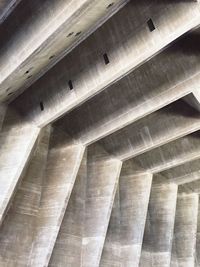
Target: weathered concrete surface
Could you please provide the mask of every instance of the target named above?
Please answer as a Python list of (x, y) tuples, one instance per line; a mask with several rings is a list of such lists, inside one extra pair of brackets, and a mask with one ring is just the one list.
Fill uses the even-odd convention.
[(135, 166), (135, 170), (140, 171), (144, 171), (144, 170), (155, 173), (158, 173), (163, 171), (183, 164), (200, 158), (200, 137), (199, 139), (200, 130), (189, 135), (183, 137), (174, 141), (159, 147), (142, 154), (127, 161), (125, 164), (129, 164)]
[(106, 153), (101, 147), (96, 145), (92, 145), (92, 146), (88, 148), (88, 165), (87, 170), (88, 172), (86, 188), (85, 218), (84, 227), (83, 241), (82, 254), (82, 267), (98, 267), (103, 249), (105, 239), (110, 217), (116, 191), (122, 163), (118, 160), (113, 158)]
[(40, 134), (32, 157), (23, 176), (22, 182), (21, 183), (12, 202), (12, 206), (10, 208), (0, 229), (0, 266), (4, 267), (5, 266), (9, 267), (20, 266), (27, 266), (32, 247), (32, 243), (34, 239), (35, 223), (35, 219), (37, 215), (39, 208), (42, 189), (43, 180), (46, 163), (48, 148), (48, 144), (50, 132), (49, 128), (42, 130)]
[(176, 213), (175, 220), (174, 233), (172, 251), (171, 263), (171, 267), (195, 267), (196, 245), (197, 226), (198, 208), (198, 204), (199, 196), (196, 194), (187, 194), (181, 193), (183, 194), (178, 195), (177, 200)]
[(67, 267), (65, 266), (76, 267), (81, 266), (82, 250), (82, 242), (84, 227), (85, 205), (86, 190), (87, 174), (87, 151), (85, 151), (77, 176), (68, 204), (58, 235), (49, 264), (48, 266), (53, 267)]
[(122, 173), (120, 176), (118, 192), (116, 196), (112, 212), (107, 234), (101, 259), (100, 266), (105, 267), (116, 266), (137, 267), (139, 263), (142, 244), (143, 238), (144, 228), (145, 224), (150, 192), (151, 187), (152, 175), (147, 173), (148, 174), (132, 175), (126, 175), (126, 171), (124, 174), (122, 169)]
[(194, 180), (194, 182), (200, 179), (200, 167), (199, 169), (200, 163), (200, 159), (196, 159), (198, 160), (190, 161), (188, 162), (183, 164), (169, 169), (159, 173), (154, 179), (157, 182), (163, 183), (164, 181), (169, 182), (175, 183), (178, 185), (183, 185), (186, 183), (192, 183)]
[(34, 81), (42, 74), (77, 45), (81, 41), (90, 34), (125, 4), (129, 0), (117, 0), (110, 6), (108, 0), (78, 0), (74, 1), (70, 0), (65, 1), (61, 0), (39, 1), (26, 0), (21, 2), (6, 22), (6, 26), (0, 29), (1, 48), (0, 55), (0, 67), (1, 71), (0, 78), (0, 100), (10, 97), (7, 90), (9, 89), (9, 93), (15, 93), (19, 88), (22, 92), (23, 87)]
[[(30, 120), (34, 120), (39, 126), (43, 126), (51, 122), (78, 105), (89, 99), (109, 86), (114, 87), (116, 92), (115, 98), (107, 99), (110, 105), (110, 109), (116, 108), (120, 94), (122, 103), (125, 101), (127, 109), (133, 101), (138, 99), (140, 103), (146, 101), (142, 104), (145, 109), (145, 114), (152, 112), (152, 104), (157, 103), (160, 107), (186, 94), (192, 92), (191, 83), (187, 90), (174, 88), (169, 92), (165, 94), (168, 85), (175, 87), (199, 71), (194, 65), (199, 64), (199, 53), (193, 49), (194, 56), (191, 56), (191, 45), (184, 45), (183, 39), (180, 43), (180, 47), (174, 46), (174, 49), (167, 49), (167, 52), (157, 56), (143, 67), (140, 68), (121, 82), (118, 83), (117, 88), (112, 84), (127, 74), (143, 62), (190, 28), (189, 24), (198, 25), (200, 21), (199, 10), (199, 3), (184, 1), (173, 2), (169, 1), (162, 2), (159, 0), (154, 2), (146, 1), (152, 4), (147, 8), (144, 0), (137, 3), (132, 1), (127, 5), (74, 51), (31, 87), (17, 100), (18, 106)], [(116, 120), (116, 127), (120, 127), (119, 124), (120, 119), (128, 122), (134, 113), (140, 118), (144, 113), (142, 107), (134, 104), (131, 108), (136, 107), (129, 115), (124, 111), (124, 118), (120, 117)], [(147, 20), (152, 16), (154, 17), (154, 21), (158, 28), (154, 31), (150, 32), (147, 25)], [(41, 100), (45, 103), (46, 109), (41, 113), (37, 105)], [(103, 58), (103, 53), (107, 53), (111, 63), (106, 65)], [(74, 89), (69, 91), (68, 80), (72, 80)], [(130, 99), (125, 96), (123, 89), (128, 90)], [(163, 93), (161, 98), (157, 96), (156, 92), (161, 93), (161, 89)], [(123, 109), (117, 109), (118, 115)], [(135, 98), (133, 92), (133, 87), (136, 93)], [(113, 123), (108, 130), (111, 131)], [(197, 23), (192, 24), (197, 18)], [(118, 93), (121, 87), (122, 93)], [(29, 97), (30, 93), (32, 96), (31, 100)], [(75, 61), (77, 64), (70, 64)], [(189, 54), (184, 52), (189, 50)], [(55, 85), (57, 89), (55, 95)], [(144, 96), (144, 91), (148, 94)], [(154, 111), (159, 108), (154, 107)], [(100, 108), (102, 102), (99, 102)]]
[(139, 120), (132, 124), (123, 128), (122, 130), (117, 131), (103, 139), (100, 142), (104, 147), (110, 154), (114, 154), (117, 158), (122, 159), (127, 159), (131, 157), (136, 156), (152, 149), (160, 146), (187, 135), (200, 129), (200, 113), (192, 108), (181, 99)]
[(176, 205), (177, 191), (177, 185), (173, 184), (154, 185), (153, 183), (151, 192), (146, 223), (144, 236), (141, 256), (140, 263), (140, 267), (169, 267), (170, 265), (171, 251), (174, 225)]
[(64, 214), (66, 210), (73, 186), (80, 166), (84, 151), (84, 147), (78, 144), (76, 144), (65, 134), (54, 128), (50, 140), (49, 151), (47, 161), (46, 171), (43, 185), (39, 211), (37, 215), (36, 223), (36, 227), (30, 259), (28, 266), (39, 267), (47, 266), (51, 256), (61, 224)]
[(39, 129), (33, 125), (26, 123), (22, 122), (20, 118), (14, 110), (8, 109), (6, 114), (0, 134), (0, 225), (4, 218), (6, 211), (18, 185), (20, 184), (22, 173), (26, 166), (39, 133)]

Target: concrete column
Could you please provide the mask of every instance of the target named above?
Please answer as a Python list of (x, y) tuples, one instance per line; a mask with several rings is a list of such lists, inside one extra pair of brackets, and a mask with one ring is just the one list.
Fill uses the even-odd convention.
[(20, 267), (27, 266), (29, 257), (31, 250), (34, 237), (35, 225), (35, 220), (37, 213), (39, 209), (44, 173), (46, 163), (49, 141), (50, 129), (49, 127), (41, 131), (37, 145), (32, 158), (23, 176), (22, 182), (12, 202), (12, 205), (9, 210), (1, 227), (0, 232), (0, 266), (10, 266), (8, 267), (16, 266)]
[(2, 222), (10, 203), (11, 199), (13, 196), (18, 185), (20, 184), (23, 170), (24, 170), (28, 161), (37, 138), (40, 131), (39, 129), (31, 124), (26, 123), (21, 121), (20, 117), (16, 113), (10, 109), (8, 109), (4, 120), (0, 135), (0, 226)]
[(172, 250), (171, 267), (194, 267), (195, 265), (196, 240), (197, 228), (198, 206), (198, 195), (194, 193), (192, 194), (187, 194), (181, 193), (183, 194), (178, 195), (177, 201), (175, 221), (174, 232), (173, 246)]
[(101, 267), (117, 266), (136, 267), (138, 266), (139, 262), (142, 244), (144, 229), (149, 199), (152, 177), (152, 175), (147, 173), (141, 174), (126, 175), (122, 169), (122, 173), (120, 177), (118, 192), (116, 195), (111, 217), (105, 242), (100, 264)]
[(84, 151), (84, 147), (78, 144), (74, 144), (66, 135), (58, 130), (54, 129), (51, 136), (44, 183), (43, 186), (40, 207), (37, 217), (36, 224), (35, 237), (32, 248), (32, 252), (28, 266), (33, 267), (42, 267), (47, 266), (51, 256), (61, 224), (65, 211), (66, 210), (73, 186), (80, 166)]
[(141, 256), (140, 263), (140, 267), (170, 267), (171, 250), (173, 235), (177, 194), (177, 185), (173, 184), (168, 184), (158, 185), (154, 184), (152, 187), (149, 204), (144, 236)]
[(82, 267), (98, 267), (103, 249), (103, 247), (109, 222), (110, 218), (116, 190), (118, 185), (118, 181), (122, 165), (121, 161), (117, 160), (106, 153), (99, 145), (93, 145), (88, 148), (88, 172), (86, 190), (85, 216), (84, 229), (83, 241), (82, 260)]
[(68, 205), (63, 219), (57, 239), (54, 247), (52, 255), (50, 260), (49, 267), (64, 267), (68, 266), (73, 267), (77, 267), (81, 266), (82, 239), (83, 233), (84, 222), (85, 202), (86, 185), (87, 177), (87, 153), (85, 152), (75, 183), (74, 187), (72, 191)]

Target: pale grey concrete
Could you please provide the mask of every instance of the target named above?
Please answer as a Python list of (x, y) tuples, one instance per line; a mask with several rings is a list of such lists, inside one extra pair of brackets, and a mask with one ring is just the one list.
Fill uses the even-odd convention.
[(107, 8), (110, 3), (106, 0), (78, 0), (74, 1), (70, 0), (49, 0), (38, 1), (26, 0), (21, 2), (7, 21), (6, 27), (0, 30), (1, 47), (0, 54), (0, 67), (1, 71), (0, 78), (0, 100), (9, 98), (8, 91), (13, 93), (18, 90), (22, 91), (42, 74), (43, 74), (53, 65), (96, 29), (112, 15), (122, 7), (129, 0), (115, 0), (113, 5)]
[(187, 194), (181, 193), (183, 194), (178, 195), (177, 200), (176, 213), (175, 220), (174, 233), (172, 251), (171, 263), (171, 267), (195, 267), (196, 245), (197, 224), (198, 210), (198, 204), (199, 198), (197, 194)]
[[(200, 24), (200, 15), (199, 4), (194, 2), (182, 1), (175, 2), (167, 1), (163, 2), (140, 0), (140, 2), (132, 1), (127, 5), (89, 38), (51, 70), (23, 94), (17, 102), (19, 108), (23, 110), (25, 114), (30, 120), (34, 120), (37, 125), (43, 126), (51, 122), (78, 105), (87, 100), (122, 78), (135, 68), (155, 54), (172, 41), (190, 29)], [(173, 89), (169, 95), (162, 94), (162, 98), (156, 97), (150, 99), (150, 93), (146, 99), (143, 92), (151, 85), (154, 90), (154, 97), (159, 92), (166, 90), (167, 84), (173, 87), (179, 85), (193, 74), (199, 70), (194, 68), (198, 61), (199, 55), (194, 49), (194, 58), (185, 52), (187, 49), (187, 44), (183, 45), (181, 41), (181, 47), (177, 49), (177, 46), (162, 56), (164, 62), (160, 61), (160, 56), (156, 57), (153, 63), (158, 60), (156, 68), (152, 66), (149, 70), (152, 63), (148, 63), (145, 68), (139, 68), (143, 72), (138, 71), (131, 75), (129, 79), (125, 79), (123, 83), (123, 87), (127, 87), (132, 94), (133, 89), (136, 85), (135, 92), (141, 91), (142, 98), (139, 102), (149, 99), (143, 106), (147, 108), (152, 110), (152, 105), (158, 104), (159, 108), (164, 105), (160, 101), (165, 102), (165, 105), (170, 102), (169, 98), (174, 100), (192, 90), (191, 86), (181, 92), (177, 89)], [(147, 20), (152, 17), (157, 28), (154, 32), (150, 32), (147, 25)], [(42, 100), (44, 101), (46, 108), (41, 114), (38, 104)], [(111, 64), (105, 65), (103, 57), (103, 53), (107, 53)], [(159, 71), (164, 74), (162, 79), (150, 74)], [(139, 113), (141, 117), (144, 112), (141, 106), (131, 114)], [(170, 61), (174, 62), (170, 64), (170, 76), (166, 75), (167, 68), (166, 65)], [(69, 90), (68, 80), (72, 80), (74, 86), (74, 90)], [(188, 69), (187, 76), (182, 69)], [(125, 118), (131, 120), (126, 113)], [(157, 81), (157, 88), (153, 84)], [(144, 87), (142, 91), (137, 87)], [(121, 82), (117, 87), (121, 88)], [(76, 65), (71, 63), (76, 61)], [(112, 108), (112, 103), (114, 98), (110, 103)], [(176, 73), (176, 79), (173, 78)], [(31, 93), (31, 99), (28, 97)], [(183, 64), (187, 61), (187, 65)], [(125, 97), (124, 101), (128, 101)]]
[(11, 267), (20, 266), (27, 266), (33, 243), (35, 230), (35, 219), (37, 215), (39, 208), (42, 190), (43, 181), (46, 164), (50, 131), (49, 128), (42, 130), (40, 134), (32, 157), (23, 176), (22, 182), (17, 191), (12, 203), (12, 205), (7, 214), (2, 225), (0, 233), (0, 266), (7, 266)]
[(22, 176), (23, 171), (24, 171), (27, 164), (40, 130), (32, 124), (22, 122), (21, 118), (17, 115), (15, 111), (11, 109), (8, 109), (4, 119), (3, 125), (0, 134), (0, 177), (1, 181), (0, 190), (0, 224), (2, 223), (3, 219), (8, 208), (12, 197), (13, 197), (17, 187), (20, 183)]
[(101, 147), (96, 145), (92, 145), (92, 146), (88, 148), (88, 165), (87, 169), (88, 173), (86, 187), (85, 219), (84, 226), (83, 240), (82, 255), (82, 267), (98, 267), (103, 249), (105, 239), (110, 217), (115, 195), (117, 187), (122, 164), (122, 162), (112, 157), (104, 151)]
[(65, 133), (53, 129), (50, 141), (49, 150), (45, 175), (42, 191), (42, 193), (39, 210), (37, 216), (36, 223), (36, 227), (34, 235), (34, 239), (30, 256), (28, 266), (39, 267), (47, 266), (51, 256), (61, 224), (63, 218), (66, 210), (72, 189), (80, 166), (84, 151), (84, 147), (78, 144), (74, 144)]
[(164, 184), (162, 185), (152, 185), (147, 217), (144, 236), (141, 256), (140, 263), (140, 267), (169, 267), (170, 265), (171, 251), (174, 225), (176, 205), (177, 191), (177, 185), (173, 184)]
[(103, 253), (101, 259), (100, 266), (105, 267), (116, 266), (137, 267), (139, 263), (143, 237), (150, 192), (151, 187), (152, 175), (147, 173), (142, 174), (138, 175), (127, 175), (123, 173), (123, 167), (122, 172), (120, 176), (119, 185), (114, 204), (109, 225), (104, 247)]
[(191, 134), (164, 145), (149, 151), (131, 159), (125, 162), (125, 164), (133, 165), (138, 172), (145, 171), (153, 172), (154, 173), (158, 173), (163, 171), (183, 164), (200, 158), (200, 137), (199, 139), (200, 130)]
[(68, 204), (58, 235), (49, 264), (50, 267), (67, 267), (65, 266), (76, 267), (81, 266), (82, 254), (82, 242), (84, 227), (85, 205), (86, 190), (87, 172), (87, 151), (85, 151), (77, 176)]

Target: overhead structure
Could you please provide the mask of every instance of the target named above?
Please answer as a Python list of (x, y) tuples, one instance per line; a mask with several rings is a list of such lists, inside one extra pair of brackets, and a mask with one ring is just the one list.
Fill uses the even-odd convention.
[(200, 1), (142, 0), (83, 0), (36, 0), (2, 0), (0, 4), (0, 207), (0, 266), (5, 267), (131, 267), (200, 267), (200, 208), (199, 203), (200, 185)]

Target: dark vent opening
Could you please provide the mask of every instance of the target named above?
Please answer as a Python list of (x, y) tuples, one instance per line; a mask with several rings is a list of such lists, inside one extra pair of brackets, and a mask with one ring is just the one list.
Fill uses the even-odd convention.
[(149, 19), (147, 22), (147, 24), (151, 33), (153, 31), (156, 29), (154, 24), (152, 20), (153, 19)]
[(104, 59), (106, 65), (110, 63), (109, 59), (107, 54), (106, 53), (103, 55)]
[(40, 102), (40, 108), (42, 112), (44, 109), (44, 107), (43, 102)]
[(72, 90), (73, 88), (73, 84), (71, 80), (68, 81), (69, 89)]

